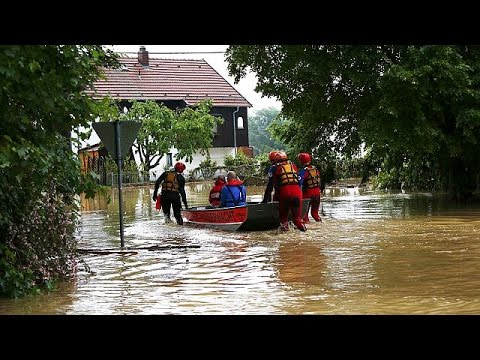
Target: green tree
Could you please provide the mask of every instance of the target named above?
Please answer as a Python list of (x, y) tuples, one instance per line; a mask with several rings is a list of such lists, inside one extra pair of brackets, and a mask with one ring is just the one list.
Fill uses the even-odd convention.
[(69, 137), (70, 131), (78, 126), (87, 126), (102, 110), (104, 103), (95, 101), (86, 92), (102, 74), (102, 67), (116, 65), (116, 55), (96, 45), (18, 46), (0, 46), (0, 162), (0, 295), (18, 296), (39, 288), (52, 285), (56, 279), (69, 277), (74, 273), (76, 261), (74, 231), (77, 217), (74, 195), (87, 190), (92, 191), (92, 181), (86, 182), (87, 177), (81, 174), (78, 157), (72, 152)]
[(208, 153), (213, 141), (213, 131), (214, 125), (223, 123), (223, 118), (210, 115), (212, 104), (211, 100), (203, 100), (194, 108), (186, 108), (175, 111), (148, 99), (146, 102), (134, 101), (129, 111), (125, 114), (115, 106), (116, 110), (104, 116), (103, 120), (110, 120), (115, 117), (124, 120), (140, 120), (142, 124), (133, 147), (139, 156), (145, 172), (157, 166), (164, 155), (170, 151), (171, 147), (175, 147), (178, 151), (176, 156), (177, 160), (185, 159), (190, 162), (197, 151), (204, 155)]
[(273, 123), (277, 123), (281, 124), (283, 123), (282, 119), (275, 119), (280, 112), (277, 108), (270, 107), (258, 111), (253, 115), (249, 117), (249, 138), (250, 144), (253, 148), (256, 154), (257, 155), (277, 149), (278, 150), (285, 150), (286, 148), (284, 143), (274, 138), (270, 132), (269, 126)]
[[(238, 81), (250, 69), (256, 73), (258, 80), (256, 90), (267, 96), (276, 96), (283, 104), (282, 113), (293, 121), (286, 125), (282, 139), (291, 147), (307, 147), (318, 152), (334, 151), (349, 157), (357, 152), (362, 142), (385, 168), (381, 167), (381, 172), (390, 172), (400, 181), (402, 176), (412, 178), (414, 173), (422, 167), (423, 180), (433, 176), (440, 177), (436, 182), (457, 199), (463, 198), (478, 187), (478, 172), (480, 168), (480, 48), (476, 46), (372, 46), (321, 45), (295, 46), (273, 45), (269, 46), (234, 46), (228, 48), (226, 56), (229, 63), (229, 72)], [(297, 132), (300, 128), (304, 130), (301, 137)]]

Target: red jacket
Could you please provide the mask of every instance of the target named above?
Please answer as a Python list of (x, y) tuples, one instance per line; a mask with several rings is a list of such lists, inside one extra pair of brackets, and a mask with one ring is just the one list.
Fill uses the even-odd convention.
[(217, 179), (215, 183), (213, 188), (211, 190), (209, 196), (209, 201), (212, 206), (220, 206), (220, 195), (221, 191), (225, 184), (225, 182), (221, 180)]

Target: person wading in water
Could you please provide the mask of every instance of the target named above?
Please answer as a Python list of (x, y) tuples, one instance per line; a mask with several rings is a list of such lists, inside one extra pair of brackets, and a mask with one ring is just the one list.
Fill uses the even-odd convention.
[(178, 225), (183, 225), (183, 219), (181, 215), (181, 199), (187, 210), (188, 208), (185, 190), (185, 179), (182, 174), (186, 167), (182, 162), (177, 162), (175, 165), (173, 170), (169, 170), (162, 173), (156, 181), (153, 196), (153, 200), (156, 201), (159, 187), (162, 186), (161, 195), (161, 203), (165, 218), (165, 223), (171, 222), (170, 215), (170, 209), (172, 206), (173, 210), (174, 216)]

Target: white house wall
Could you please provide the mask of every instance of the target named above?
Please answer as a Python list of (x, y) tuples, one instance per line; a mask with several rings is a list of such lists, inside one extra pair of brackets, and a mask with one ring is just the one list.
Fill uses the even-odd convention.
[[(226, 155), (234, 156), (235, 152), (233, 147), (223, 147), (221, 148), (211, 148), (209, 149), (211, 161), (217, 163), (217, 166), (224, 166), (224, 160)], [(200, 163), (206, 159), (206, 156), (199, 154), (194, 154), (192, 163), (187, 163), (184, 159), (179, 161), (185, 163), (186, 167), (184, 173), (187, 178), (190, 172), (195, 169), (199, 167)], [(150, 170), (152, 177), (157, 177), (163, 172), (167, 165), (167, 157), (165, 154), (156, 168)], [(171, 150), (173, 164), (175, 164), (177, 160), (176, 161), (175, 155), (177, 154), (177, 150), (173, 147)], [(137, 156), (136, 158), (138, 163)]]

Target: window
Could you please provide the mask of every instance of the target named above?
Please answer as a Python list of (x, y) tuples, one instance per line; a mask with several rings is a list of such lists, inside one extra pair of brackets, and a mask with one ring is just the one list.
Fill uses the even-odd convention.
[[(219, 124), (215, 123), (212, 130), (213, 135), (217, 135), (218, 133), (218, 125)], [(212, 116), (217, 117), (223, 118), (222, 115), (218, 114), (212, 114)]]
[(166, 158), (167, 166), (173, 166), (173, 160), (172, 153), (168, 153)]
[(237, 128), (240, 129), (244, 129), (244, 126), (243, 117), (239, 116), (237, 119)]

